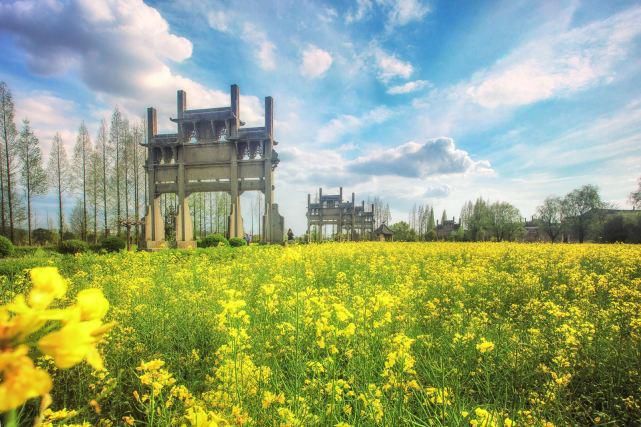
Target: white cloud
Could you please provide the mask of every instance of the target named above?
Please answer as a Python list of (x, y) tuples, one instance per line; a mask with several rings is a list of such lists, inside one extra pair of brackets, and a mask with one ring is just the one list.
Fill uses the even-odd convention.
[(591, 23), (562, 33), (536, 39), (518, 48), (489, 69), (477, 73), (463, 89), (465, 95), (484, 108), (516, 107), (570, 94), (598, 84), (607, 83), (616, 76), (616, 65), (628, 55), (632, 47), (632, 43), (641, 33), (641, 8), (637, 7), (625, 11), (604, 20)]
[(93, 89), (121, 93), (136, 91), (141, 75), (159, 70), (167, 61), (180, 62), (192, 55), (192, 42), (169, 32), (169, 24), (157, 11), (141, 2), (116, 0), (98, 6), (91, 2), (78, 0), (74, 2), (63, 3), (28, 1), (4, 5), (0, 10), (0, 25), (6, 31), (13, 33), (17, 42), (24, 50), (29, 68), (39, 74), (48, 75), (62, 74), (71, 68), (77, 68), (83, 78)]
[(423, 192), (423, 197), (434, 198), (442, 198), (446, 197), (450, 194), (451, 190), (451, 186), (447, 184), (429, 184), (426, 188), (424, 194)]
[(430, 86), (429, 82), (425, 80), (417, 80), (398, 85), (388, 88), (387, 93), (394, 95), (411, 93), (416, 91)]
[(233, 35), (237, 34), (242, 41), (248, 45), (248, 50), (253, 52), (256, 61), (260, 68), (267, 71), (275, 70), (277, 64), (276, 57), (276, 46), (268, 37), (266, 33), (257, 27), (254, 23), (247, 21), (232, 11), (218, 9), (216, 10), (211, 10), (207, 12), (207, 22), (210, 27), (215, 30), (226, 34)]
[(393, 113), (389, 108), (382, 106), (369, 111), (358, 117), (353, 115), (344, 114), (334, 118), (324, 125), (319, 129), (316, 138), (319, 143), (331, 143), (346, 135), (354, 133), (369, 125), (382, 123), (392, 117)]
[(349, 11), (346, 15), (346, 22), (349, 23), (356, 22), (364, 19), (372, 8), (372, 0), (356, 0), (356, 10)]
[(379, 79), (386, 83), (392, 79), (398, 77), (405, 79), (408, 79), (412, 74), (414, 70), (413, 66), (409, 62), (405, 62), (399, 59), (395, 56), (386, 52), (379, 48), (374, 48), (374, 57), (378, 70), (378, 75)]
[(628, 159), (641, 157), (641, 103), (632, 103), (612, 113), (592, 120), (588, 123), (581, 123), (551, 139), (538, 141), (534, 144), (519, 143), (508, 146), (503, 150), (497, 151), (495, 155), (518, 160), (519, 168), (556, 169), (581, 166), (587, 164), (603, 164), (612, 159)]
[(414, 21), (421, 21), (430, 10), (429, 7), (424, 4), (419, 0), (356, 0), (356, 9), (351, 9), (346, 15), (346, 22), (349, 23), (360, 21), (366, 19), (373, 9), (373, 5), (375, 4), (386, 12), (386, 27), (390, 30), (396, 27), (405, 25)]
[(338, 16), (338, 12), (334, 8), (330, 7), (326, 7), (319, 13), (318, 18), (322, 21), (329, 24), (329, 23), (333, 22), (336, 17)]
[(47, 155), (54, 135), (58, 132), (61, 136), (68, 153), (70, 153), (75, 141), (76, 135), (76, 131), (80, 124), (81, 119), (76, 115), (76, 104), (72, 101), (58, 97), (49, 92), (41, 91), (35, 91), (30, 93), (26, 97), (16, 96), (15, 100), (16, 112), (15, 116), (16, 122), (16, 126), (20, 129), (23, 119), (29, 119), (34, 132), (39, 139), (45, 158)]
[(258, 64), (264, 70), (274, 70), (276, 67), (276, 61), (275, 54), (276, 46), (269, 40), (264, 32), (260, 30), (254, 25), (250, 23), (244, 23), (242, 30), (241, 38), (251, 46), (250, 48), (254, 50)]
[(300, 66), (300, 71), (303, 76), (311, 78), (318, 78), (325, 74), (331, 66), (333, 61), (332, 57), (328, 52), (313, 45), (309, 45), (302, 53), (302, 62)]
[(207, 12), (207, 21), (210, 27), (218, 31), (225, 33), (229, 32), (230, 28), (229, 21), (230, 23), (231, 18), (228, 13), (221, 10)]
[(429, 8), (418, 0), (389, 0), (384, 2), (389, 5), (388, 19), (387, 24), (390, 27), (402, 26), (414, 21), (420, 21), (429, 12)]
[[(13, 34), (17, 43), (25, 53), (28, 67), (39, 74), (56, 75), (70, 71), (77, 72), (84, 83), (96, 92), (97, 98), (108, 105), (120, 105), (125, 113), (133, 117), (141, 117), (146, 106), (153, 105), (159, 108), (159, 126), (164, 127), (169, 125), (167, 117), (175, 111), (175, 91), (182, 88), (188, 92), (190, 106), (213, 106), (229, 105), (229, 96), (226, 92), (210, 89), (197, 82), (173, 72), (170, 67), (171, 62), (181, 62), (192, 55), (192, 45), (189, 40), (171, 33), (167, 21), (153, 8), (140, 1), (114, 0), (99, 3), (87, 0), (77, 0), (63, 3), (53, 2), (40, 2), (35, 0), (0, 5), (0, 28)], [(241, 97), (241, 110), (248, 115), (242, 119), (251, 122), (262, 114), (261, 104), (256, 97)]]
[[(416, 114), (412, 132), (420, 135), (477, 133), (485, 131), (509, 120), (517, 108), (545, 100), (571, 96), (589, 88), (607, 84), (617, 78), (619, 73), (631, 62), (632, 53), (641, 32), (637, 22), (641, 22), (641, 7), (634, 7), (600, 21), (596, 21), (573, 29), (565, 30), (559, 25), (554, 27), (556, 31), (551, 34), (547, 29), (550, 25), (544, 25), (537, 35), (521, 44), (503, 59), (486, 69), (480, 70), (469, 78), (451, 86), (431, 89), (426, 96), (412, 101)], [(571, 21), (563, 17), (563, 23)]]
[(477, 173), (490, 174), (494, 172), (487, 160), (473, 161), (467, 152), (457, 148), (451, 138), (441, 137), (427, 140), (424, 144), (411, 141), (395, 147), (376, 151), (368, 155), (359, 157), (350, 163), (351, 170), (357, 173), (369, 175), (393, 175), (411, 178), (423, 178), (434, 175), (441, 175), (473, 172)]

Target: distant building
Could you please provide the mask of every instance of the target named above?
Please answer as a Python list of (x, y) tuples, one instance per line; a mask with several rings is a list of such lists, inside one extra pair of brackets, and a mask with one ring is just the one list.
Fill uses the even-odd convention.
[(374, 232), (375, 239), (379, 241), (393, 241), (394, 232), (384, 223), (382, 223)]
[(461, 226), (460, 221), (458, 224), (455, 220), (455, 217), (452, 217), (452, 220), (446, 220), (441, 223), (437, 219), (436, 231), (437, 239), (441, 240), (449, 238), (459, 230)]
[(318, 202), (312, 202), (311, 194), (308, 194), (307, 209), (307, 232), (308, 240), (312, 240), (311, 228), (316, 227), (316, 239), (320, 240), (324, 239), (327, 226), (331, 227), (332, 234), (343, 237), (344, 233), (348, 240), (372, 240), (374, 228), (374, 204), (366, 205), (363, 200), (359, 206), (355, 202), (355, 194), (352, 192), (351, 201), (343, 200), (343, 187), (339, 188), (339, 194), (323, 194), (322, 188), (319, 188), (318, 197)]
[[(526, 218), (523, 219), (523, 223), (525, 232), (523, 236), (523, 241), (529, 242), (544, 241), (548, 241), (550, 240), (548, 235), (545, 231), (540, 229), (538, 222), (532, 216), (530, 220)], [(559, 240), (561, 237), (559, 234)]]

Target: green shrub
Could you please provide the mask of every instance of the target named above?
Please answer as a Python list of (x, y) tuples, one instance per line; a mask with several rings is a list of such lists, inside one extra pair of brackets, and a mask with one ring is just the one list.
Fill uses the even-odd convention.
[(16, 246), (13, 251), (12, 256), (17, 257), (30, 256), (34, 254), (39, 247), (37, 246)]
[(118, 252), (126, 247), (126, 242), (121, 238), (117, 236), (111, 236), (104, 238), (101, 242), (101, 248), (109, 252)]
[(204, 248), (211, 247), (215, 247), (220, 245), (225, 246), (231, 243), (221, 234), (210, 234), (198, 242), (198, 246)]
[(3, 258), (12, 255), (14, 251), (14, 246), (10, 240), (3, 236), (0, 236), (0, 258)]
[(86, 252), (89, 248), (87, 243), (83, 241), (75, 239), (71, 239), (69, 240), (64, 240), (60, 243), (58, 247), (58, 251), (63, 254), (74, 254), (79, 253)]
[(245, 246), (247, 243), (245, 239), (237, 237), (234, 237), (229, 239), (229, 245), (233, 247)]

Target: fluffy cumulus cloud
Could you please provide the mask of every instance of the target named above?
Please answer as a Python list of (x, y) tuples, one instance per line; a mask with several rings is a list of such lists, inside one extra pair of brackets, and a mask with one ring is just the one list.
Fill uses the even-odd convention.
[(84, 81), (92, 88), (100, 91), (121, 94), (137, 91), (140, 85), (146, 86), (154, 82), (149, 77), (161, 74), (166, 62), (182, 61), (192, 55), (192, 44), (188, 39), (171, 34), (167, 21), (154, 9), (147, 6), (141, 1), (116, 0), (105, 2), (97, 2), (90, 0), (78, 0), (66, 2), (42, 1), (25, 1), (0, 4), (0, 26), (14, 35), (17, 43), (24, 50), (28, 66), (36, 73), (46, 75), (61, 74), (76, 66)]
[[(146, 105), (159, 106), (159, 118), (169, 116), (175, 110), (175, 90), (182, 89), (188, 90), (190, 107), (229, 105), (229, 95), (226, 91), (212, 90), (197, 82), (172, 71), (169, 65), (188, 59), (192, 53), (192, 43), (187, 39), (171, 33), (168, 23), (155, 8), (147, 6), (142, 0), (109, 0), (102, 2), (90, 0), (71, 0), (67, 2), (25, 0), (16, 2), (0, 4), (0, 28), (12, 34), (16, 42), (23, 50), (29, 68), (36, 73), (46, 75), (59, 75), (69, 72), (77, 72), (85, 84), (96, 92), (99, 100), (112, 105), (120, 105), (125, 112), (132, 116), (140, 116)], [(261, 102), (256, 97), (242, 97), (240, 111), (245, 113), (243, 119), (249, 123), (258, 123), (262, 112)], [(169, 120), (164, 120), (159, 126), (168, 128)]]
[(390, 54), (379, 48), (375, 48), (374, 53), (374, 57), (378, 71), (378, 75), (379, 79), (386, 83), (394, 78), (399, 78), (408, 79), (412, 74), (414, 70), (413, 66), (408, 62), (403, 61), (392, 54)]
[(317, 78), (323, 76), (328, 71), (332, 64), (333, 59), (330, 53), (313, 45), (309, 45), (302, 53), (302, 62), (300, 66), (300, 71), (303, 76), (311, 78)]
[(387, 93), (393, 95), (405, 94), (414, 92), (425, 88), (430, 87), (430, 83), (425, 80), (413, 80), (415, 81), (410, 81), (403, 84), (392, 86), (388, 88)]
[(478, 104), (486, 108), (515, 107), (529, 104), (554, 97), (567, 95), (599, 83), (606, 83), (613, 78), (617, 70), (616, 65), (628, 56), (633, 46), (633, 42), (641, 33), (641, 6), (622, 12), (604, 20), (598, 21), (557, 34), (537, 39), (520, 47), (489, 69), (478, 73), (464, 88), (465, 95)]
[(378, 175), (393, 175), (410, 178), (423, 178), (436, 175), (457, 174), (472, 172), (481, 173), (493, 173), (489, 162), (484, 160), (474, 161), (466, 151), (456, 148), (454, 141), (450, 138), (441, 137), (427, 140), (424, 144), (411, 141), (398, 146), (378, 151), (366, 156), (359, 157), (350, 163), (350, 169), (356, 173)]

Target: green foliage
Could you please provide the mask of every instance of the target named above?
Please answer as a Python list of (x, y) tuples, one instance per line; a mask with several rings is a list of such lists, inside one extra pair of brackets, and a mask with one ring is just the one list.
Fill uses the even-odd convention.
[(12, 255), (14, 251), (14, 246), (10, 240), (3, 236), (0, 236), (0, 258), (3, 258)]
[(13, 257), (21, 257), (38, 256), (50, 254), (57, 251), (57, 246), (17, 246), (14, 248)]
[(641, 214), (629, 215), (618, 214), (608, 217), (604, 222), (601, 235), (601, 241), (608, 243), (622, 242), (623, 243), (641, 243)]
[(490, 229), (496, 242), (505, 240), (512, 241), (521, 236), (523, 231), (523, 226), (520, 213), (518, 209), (509, 203), (505, 202), (496, 202), (489, 206), (489, 217)]
[(233, 237), (229, 239), (229, 245), (233, 247), (238, 247), (247, 245), (247, 243), (245, 240), (245, 239), (237, 237)]
[(202, 248), (222, 246), (228, 246), (230, 243), (225, 237), (224, 235), (216, 233), (217, 234), (210, 234), (198, 242), (198, 247), (202, 247)]
[(33, 243), (40, 245), (51, 244), (56, 241), (56, 235), (53, 231), (46, 229), (38, 228), (32, 231), (32, 237)]
[(89, 247), (87, 243), (81, 240), (73, 239), (69, 240), (64, 240), (60, 243), (58, 247), (58, 251), (63, 254), (73, 254), (80, 253), (88, 251)]
[(437, 239), (437, 235), (435, 230), (433, 229), (429, 229), (425, 235), (425, 240), (428, 241), (436, 241)]
[(126, 241), (121, 238), (117, 236), (111, 236), (104, 238), (101, 242), (101, 248), (109, 252), (117, 252), (124, 249), (126, 246)]
[(537, 224), (542, 232), (546, 233), (552, 243), (558, 238), (563, 230), (563, 201), (560, 197), (552, 196), (548, 196), (544, 201), (537, 209)]
[(394, 232), (394, 241), (416, 241), (417, 239), (416, 232), (410, 228), (409, 224), (403, 221), (390, 225), (390, 229)]
[(594, 220), (598, 219), (598, 210), (605, 208), (606, 204), (601, 199), (598, 188), (593, 185), (585, 185), (568, 193), (563, 201), (563, 214), (567, 225), (577, 239), (581, 244), (587, 238), (588, 231), (593, 224)]

